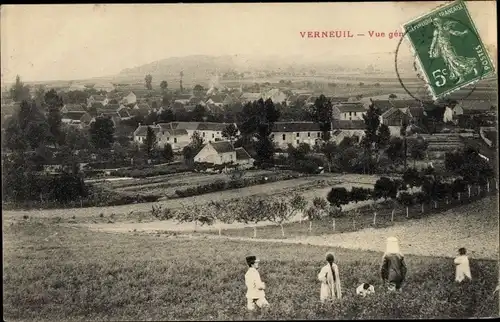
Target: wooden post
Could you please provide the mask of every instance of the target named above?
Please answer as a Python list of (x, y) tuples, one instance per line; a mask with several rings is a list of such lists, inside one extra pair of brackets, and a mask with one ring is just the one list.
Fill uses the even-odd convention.
[(391, 215), (391, 222), (395, 221), (394, 220), (394, 217), (395, 209), (393, 209)]
[(488, 194), (490, 191), (490, 187), (489, 180), (487, 180), (487, 190)]
[(375, 226), (376, 225), (376, 221), (377, 213), (375, 210), (373, 220), (373, 225)]
[(406, 218), (409, 218), (409, 210), (407, 205), (406, 208)]
[(221, 236), (221, 232), (222, 230), (220, 226), (218, 228), (218, 232), (219, 236)]
[(471, 196), (471, 187), (472, 186), (468, 185), (468, 193), (469, 199)]
[(478, 186), (478, 196), (482, 195), (481, 194), (481, 186)]
[(257, 236), (257, 226), (256, 225), (252, 228), (254, 228), (253, 237), (256, 238)]
[(332, 227), (334, 232), (336, 227), (335, 218), (333, 218), (332, 223)]
[(434, 207), (436, 210), (438, 205), (437, 201), (434, 201)]
[(458, 198), (459, 202), (461, 198), (461, 194), (459, 191), (458, 193)]
[(356, 226), (355, 225), (355, 220), (353, 216), (352, 221), (353, 225), (353, 229), (354, 231)]
[(312, 232), (312, 222), (310, 219), (309, 224), (309, 232)]
[(421, 212), (424, 213), (424, 203), (422, 203), (421, 206)]

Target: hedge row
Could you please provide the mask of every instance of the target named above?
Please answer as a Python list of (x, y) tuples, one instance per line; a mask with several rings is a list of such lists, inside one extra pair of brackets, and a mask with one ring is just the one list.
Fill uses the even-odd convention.
[(182, 198), (199, 195), (214, 192), (246, 187), (261, 184), (274, 182), (294, 179), (304, 176), (300, 174), (283, 174), (285, 175), (275, 174), (277, 175), (262, 176), (231, 181), (227, 181), (219, 180), (209, 184), (196, 186), (181, 190), (176, 190), (176, 195)]
[(178, 173), (182, 173), (191, 171), (190, 167), (183, 165), (175, 165), (177, 166), (159, 167), (150, 167), (142, 169), (122, 169), (116, 170), (111, 172), (110, 175), (118, 177), (122, 177), (143, 178), (152, 177), (162, 175), (166, 175)]

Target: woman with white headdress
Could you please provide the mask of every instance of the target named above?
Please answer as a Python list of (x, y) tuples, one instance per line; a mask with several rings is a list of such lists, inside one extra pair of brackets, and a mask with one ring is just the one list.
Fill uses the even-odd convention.
[(320, 294), (320, 300), (323, 304), (327, 300), (341, 299), (342, 296), (341, 291), (340, 279), (338, 266), (334, 262), (334, 254), (328, 253), (326, 257), (327, 264), (323, 267), (318, 275), (318, 279), (321, 283)]
[(407, 270), (403, 255), (400, 250), (398, 238), (394, 237), (387, 238), (386, 251), (384, 254), (381, 269), (381, 276), (383, 281), (387, 286), (390, 291), (401, 290), (402, 283), (404, 282), (406, 276)]

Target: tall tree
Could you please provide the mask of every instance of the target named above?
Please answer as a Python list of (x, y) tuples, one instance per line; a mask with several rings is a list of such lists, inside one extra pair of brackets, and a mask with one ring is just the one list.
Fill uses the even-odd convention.
[(161, 80), (160, 87), (162, 91), (162, 93), (165, 93), (167, 91), (168, 85), (167, 81), (163, 80), (162, 82)]
[[(378, 135), (378, 131), (380, 123), (380, 110), (376, 108), (372, 102), (369, 107), (368, 111), (363, 115), (363, 119), (365, 124), (365, 134), (361, 142), (364, 149), (366, 162), (365, 163), (364, 171), (366, 174), (366, 170), (371, 171), (372, 162), (373, 154), (374, 149), (379, 141)], [(366, 165), (370, 166), (367, 169)]]
[(44, 106), (42, 105), (46, 102), (44, 101), (46, 90), (45, 92), (45, 88), (43, 85), (39, 85), (36, 89), (34, 96), (34, 98), (36, 102), (39, 106)]
[(380, 124), (378, 131), (377, 145), (378, 149), (385, 149), (388, 145), (390, 140), (391, 134), (390, 136), (390, 131), (388, 126), (384, 124)]
[(332, 104), (330, 99), (325, 97), (324, 95), (320, 95), (320, 97), (316, 99), (312, 109), (312, 116), (315, 122), (319, 124), (320, 129), (322, 133), (322, 138), (324, 142), (327, 142), (330, 138), (331, 125), (333, 117), (332, 114)]
[(152, 90), (152, 79), (153, 79), (151, 74), (149, 74), (145, 76), (145, 86), (148, 90)]
[(193, 116), (193, 120), (197, 122), (201, 122), (204, 121), (207, 116), (207, 111), (205, 107), (201, 105), (196, 105), (192, 113)]
[(172, 110), (168, 109), (164, 109), (158, 116), (158, 121), (161, 122), (167, 122), (165, 123), (171, 122), (175, 120), (174, 114), (173, 114)]
[(337, 154), (338, 154), (338, 150), (339, 150), (336, 143), (334, 142), (328, 142), (322, 147), (322, 151), (324, 155), (327, 160), (328, 166), (328, 171), (331, 172), (333, 163)]
[(180, 91), (183, 92), (183, 78), (184, 74), (182, 70), (180, 73)]
[(16, 102), (20, 102), (24, 100), (29, 100), (30, 96), (29, 87), (24, 84), (21, 80), (20, 76), (18, 75), (17, 74), (15, 83), (10, 89), (10, 97)]
[(150, 159), (154, 158), (157, 144), (157, 137), (155, 132), (153, 128), (149, 126), (147, 128), (146, 138), (144, 144), (144, 151), (146, 154)]
[(174, 156), (172, 148), (172, 146), (168, 143), (164, 145), (163, 154), (163, 156), (167, 162), (171, 162), (174, 160)]
[(49, 130), (51, 135), (51, 140), (55, 147), (64, 144), (64, 133), (61, 129), (62, 122), (62, 118), (60, 110), (64, 105), (62, 98), (58, 96), (56, 91), (53, 89), (45, 94), (44, 100), (48, 114), (47, 121), (49, 126)]
[(234, 123), (230, 123), (223, 129), (222, 133), (221, 133), (224, 138), (228, 139), (231, 143), (232, 145), (238, 134), (238, 130), (235, 124)]
[(98, 117), (92, 122), (89, 130), (90, 134), (90, 139), (94, 147), (98, 149), (109, 149), (114, 141), (114, 132), (115, 130), (113, 122), (110, 118)]

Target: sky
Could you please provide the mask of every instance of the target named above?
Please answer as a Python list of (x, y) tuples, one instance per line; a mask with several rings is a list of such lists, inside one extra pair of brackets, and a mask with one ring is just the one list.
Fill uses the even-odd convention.
[[(130, 68), (167, 58), (191, 55), (234, 55), (255, 56), (266, 55), (302, 57), (306, 61), (356, 59), (369, 64), (372, 53), (394, 52), (399, 39), (388, 39), (388, 33), (401, 30), (401, 25), (445, 3), (441, 2), (314, 3), (178, 4), (37, 5), (7, 5), (1, 7), (1, 66), (2, 82), (12, 82), (18, 73), (26, 81), (63, 80), (82, 79), (116, 74), (125, 68)], [(496, 46), (496, 1), (472, 1), (467, 3), (469, 10), (484, 43)], [(386, 38), (372, 38), (368, 37), (307, 39), (300, 36), (302, 31), (348, 30), (352, 33), (385, 32)]]

